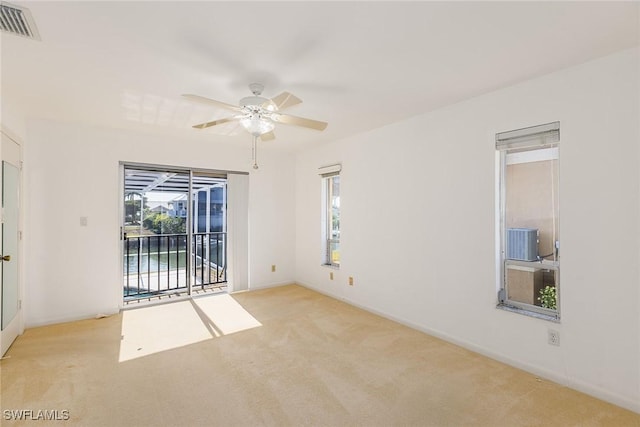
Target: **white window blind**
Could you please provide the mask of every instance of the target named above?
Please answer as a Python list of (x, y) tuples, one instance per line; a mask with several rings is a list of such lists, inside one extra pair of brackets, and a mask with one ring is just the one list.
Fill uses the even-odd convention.
[(233, 174), (229, 173), (227, 182), (228, 184), (227, 210), (228, 232), (228, 269), (229, 277), (228, 279), (230, 291), (235, 292), (249, 289), (249, 250), (248, 246), (249, 240), (249, 219), (248, 214), (249, 208), (248, 204), (249, 198), (249, 175), (243, 174)]
[(560, 122), (554, 122), (546, 124), (540, 125), (496, 134), (496, 149), (501, 150), (512, 150), (525, 149), (549, 146), (553, 146), (559, 143), (560, 137)]
[(341, 164), (336, 164), (332, 165), (321, 167), (318, 170), (319, 175), (325, 178), (337, 175), (340, 173), (341, 169)]

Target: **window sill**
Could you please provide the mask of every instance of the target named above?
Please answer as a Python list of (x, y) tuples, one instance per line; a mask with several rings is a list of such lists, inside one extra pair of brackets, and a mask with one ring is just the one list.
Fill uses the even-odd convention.
[(321, 264), (321, 267), (326, 267), (335, 270), (339, 270), (340, 268), (340, 266), (339, 265), (327, 264)]
[(516, 307), (502, 303), (499, 303), (495, 308), (502, 310), (527, 316), (555, 323), (561, 323), (559, 317), (555, 316), (528, 310), (522, 308)]

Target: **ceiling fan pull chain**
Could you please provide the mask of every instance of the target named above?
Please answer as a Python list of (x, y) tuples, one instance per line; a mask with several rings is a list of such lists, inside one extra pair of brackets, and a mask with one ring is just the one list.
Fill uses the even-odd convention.
[(253, 137), (252, 154), (253, 165), (253, 169), (257, 169), (259, 168), (257, 162), (257, 136), (254, 135)]

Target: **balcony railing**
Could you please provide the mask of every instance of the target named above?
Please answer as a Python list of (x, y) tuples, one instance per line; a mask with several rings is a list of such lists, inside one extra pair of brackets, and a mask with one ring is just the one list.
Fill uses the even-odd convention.
[(190, 279), (192, 289), (198, 288), (202, 289), (226, 283), (227, 279), (226, 232), (213, 232), (211, 233), (196, 233), (192, 234), (191, 261), (188, 270), (187, 265), (187, 245), (188, 238), (187, 234), (153, 235), (131, 237), (127, 236), (124, 240), (124, 285), (123, 289), (125, 300), (131, 300), (165, 294), (187, 292)]
[(192, 287), (200, 286), (203, 290), (206, 285), (222, 283), (226, 283), (227, 280), (226, 233), (223, 232), (215, 232), (211, 233), (193, 233), (193, 239), (192, 264), (195, 275), (196, 282), (192, 283)]

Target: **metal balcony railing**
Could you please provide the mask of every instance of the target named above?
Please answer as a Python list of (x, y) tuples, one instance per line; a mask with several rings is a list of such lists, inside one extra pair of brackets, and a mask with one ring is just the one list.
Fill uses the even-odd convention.
[[(227, 235), (223, 232), (214, 232), (210, 233), (193, 233), (192, 238), (191, 251), (187, 251), (188, 247), (188, 234), (153, 235), (132, 237), (126, 236), (123, 242), (124, 246), (124, 284), (123, 291), (125, 300), (131, 300), (165, 294), (187, 292), (190, 281), (192, 289), (197, 288), (204, 289), (213, 285), (225, 284), (227, 280)], [(191, 252), (191, 262), (187, 265), (187, 254)]]
[(192, 288), (197, 286), (203, 289), (206, 285), (226, 283), (227, 279), (227, 258), (226, 254), (227, 242), (227, 234), (224, 232), (212, 232), (208, 233), (193, 233), (192, 267), (194, 271), (195, 283), (192, 283)]

